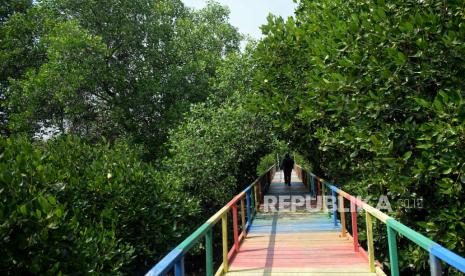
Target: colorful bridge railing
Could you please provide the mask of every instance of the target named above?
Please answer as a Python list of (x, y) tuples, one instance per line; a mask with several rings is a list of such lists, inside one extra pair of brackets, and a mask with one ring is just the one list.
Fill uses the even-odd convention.
[[(238, 250), (240, 243), (246, 236), (255, 214), (263, 200), (263, 196), (266, 192), (271, 182), (276, 171), (276, 164), (246, 188), (215, 214), (202, 225), (193, 233), (155, 265), (146, 275), (151, 276), (166, 275), (174, 270), (174, 276), (180, 276), (185, 274), (184, 263), (184, 258), (188, 251), (205, 236), (206, 272), (206, 276), (221, 275), (227, 272), (229, 267), (229, 261)], [(222, 263), (214, 275), (213, 250), (213, 237), (212, 228), (221, 220), (222, 227)], [(230, 212), (232, 216), (233, 244), (231, 248), (228, 247), (228, 215)], [(238, 218), (240, 209), (241, 226), (239, 225)], [(242, 231), (239, 235), (239, 227)]]
[[(339, 211), (342, 235), (346, 237), (347, 231), (345, 221), (344, 199), (350, 202), (351, 225), (353, 242), (355, 251), (363, 250), (359, 244), (358, 239), (357, 216), (358, 209), (362, 209), (365, 211), (366, 225), (368, 257), (371, 272), (376, 272), (377, 269), (375, 261), (373, 239), (373, 216), (386, 225), (391, 272), (391, 276), (396, 276), (400, 275), (399, 268), (397, 244), (396, 236), (398, 233), (407, 238), (425, 250), (429, 252), (430, 270), (432, 276), (442, 275), (442, 271), (439, 259), (465, 274), (465, 258), (460, 256), (436, 243), (430, 239), (399, 222), (375, 208), (367, 204), (358, 198), (354, 197), (314, 174), (306, 171), (299, 166), (296, 166), (297, 173), (302, 180), (307, 182), (306, 185), (311, 188), (312, 194), (319, 194), (320, 188), (323, 195), (323, 208), (327, 210), (331, 210), (335, 225), (337, 225), (337, 214)], [(325, 197), (325, 187), (331, 191), (332, 201), (332, 208), (327, 209), (327, 201)]]

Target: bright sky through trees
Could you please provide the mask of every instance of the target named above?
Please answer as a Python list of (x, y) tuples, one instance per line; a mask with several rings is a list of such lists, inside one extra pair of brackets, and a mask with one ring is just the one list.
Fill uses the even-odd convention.
[[(292, 0), (218, 0), (218, 2), (229, 7), (231, 11), (230, 18), (231, 24), (239, 28), (240, 32), (251, 36), (256, 39), (261, 38), (261, 31), (259, 27), (266, 22), (266, 19), (269, 13), (282, 16), (283, 18), (287, 18), (288, 16), (292, 16), (294, 12), (295, 4)], [(182, 0), (188, 7), (201, 8), (205, 6), (207, 2), (206, 0)]]

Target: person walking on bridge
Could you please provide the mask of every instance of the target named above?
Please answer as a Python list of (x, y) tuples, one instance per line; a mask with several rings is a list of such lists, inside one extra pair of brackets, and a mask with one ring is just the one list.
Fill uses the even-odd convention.
[(287, 186), (291, 186), (291, 175), (294, 165), (294, 161), (287, 152), (281, 164), (281, 168), (283, 169), (284, 173), (284, 179)]

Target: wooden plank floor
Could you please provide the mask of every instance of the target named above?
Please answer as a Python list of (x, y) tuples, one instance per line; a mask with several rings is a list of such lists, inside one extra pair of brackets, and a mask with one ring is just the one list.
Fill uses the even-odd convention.
[[(377, 275), (374, 273), (370, 273), (367, 259), (360, 252), (354, 252), (353, 243), (348, 237), (341, 237), (340, 225), (336, 226), (328, 215), (321, 212), (310, 212), (303, 210), (292, 212), (288, 210), (278, 210), (272, 212), (258, 213), (246, 238), (243, 242), (237, 255), (231, 260), (230, 269), (227, 275), (273, 275), (277, 276), (286, 275), (312, 275), (316, 276), (325, 275)], [(282, 172), (277, 172), (268, 192), (271, 195), (308, 195), (308, 190), (293, 172), (291, 188), (284, 186)]]

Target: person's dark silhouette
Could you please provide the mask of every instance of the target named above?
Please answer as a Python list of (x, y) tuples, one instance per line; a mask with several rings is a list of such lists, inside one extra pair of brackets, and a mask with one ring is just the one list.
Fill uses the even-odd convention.
[(284, 176), (285, 182), (288, 186), (291, 186), (291, 176), (292, 170), (294, 166), (294, 160), (290, 157), (288, 153), (286, 153), (285, 157), (282, 162), (281, 166), (284, 172)]

